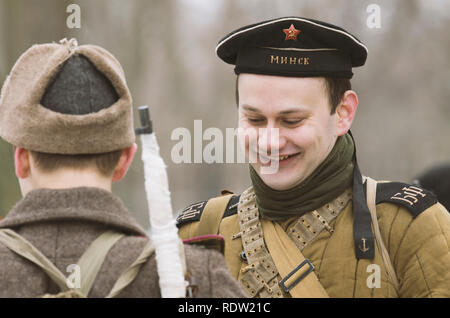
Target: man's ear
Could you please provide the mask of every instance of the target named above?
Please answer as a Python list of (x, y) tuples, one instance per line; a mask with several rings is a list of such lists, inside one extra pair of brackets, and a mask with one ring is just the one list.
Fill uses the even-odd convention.
[(113, 176), (112, 182), (115, 182), (120, 180), (124, 177), (132, 162), (134, 158), (135, 154), (137, 150), (137, 145), (135, 142), (133, 145), (129, 147), (122, 150), (122, 153), (114, 171)]
[(15, 170), (16, 176), (20, 179), (24, 179), (30, 176), (30, 161), (31, 153), (27, 150), (23, 148), (18, 147), (15, 149), (14, 156)]
[(356, 93), (351, 90), (347, 90), (344, 94), (343, 98), (342, 98), (341, 102), (336, 109), (337, 131), (337, 136), (341, 136), (347, 133), (351, 126), (358, 106), (358, 98)]

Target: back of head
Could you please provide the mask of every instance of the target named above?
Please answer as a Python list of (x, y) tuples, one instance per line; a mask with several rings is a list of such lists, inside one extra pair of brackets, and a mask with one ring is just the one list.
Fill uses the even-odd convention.
[(414, 181), (415, 184), (419, 185), (424, 188), (433, 192), (437, 197), (438, 201), (446, 207), (446, 209), (450, 211), (450, 163), (448, 164), (442, 164), (434, 167), (426, 171), (417, 177)]

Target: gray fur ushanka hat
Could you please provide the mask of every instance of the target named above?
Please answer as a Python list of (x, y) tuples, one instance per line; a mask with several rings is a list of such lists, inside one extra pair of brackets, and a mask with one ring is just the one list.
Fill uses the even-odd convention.
[[(12, 69), (2, 88), (0, 99), (0, 136), (6, 141), (18, 147), (40, 152), (58, 154), (94, 154), (111, 152), (131, 146), (135, 140), (132, 107), (132, 98), (126, 83), (124, 72), (119, 62), (107, 51), (99, 46), (87, 45), (78, 46), (75, 39), (68, 41), (64, 39), (58, 44), (54, 43), (34, 45), (21, 56)], [(115, 97), (101, 100), (114, 103), (110, 105), (93, 106), (91, 112), (82, 112), (68, 113), (60, 112), (54, 107), (43, 106), (43, 101), (58, 101), (50, 91), (55, 83), (55, 79), (71, 58), (79, 56), (88, 61), (81, 65), (91, 64), (94, 71), (99, 73), (111, 88)], [(66, 71), (64, 75), (66, 79), (65, 83), (80, 83), (69, 98), (62, 99), (62, 103), (69, 101), (81, 103), (73, 100), (79, 96), (87, 96), (97, 104), (100, 100), (93, 90), (108, 87), (103, 83), (98, 84), (98, 77), (93, 79), (86, 75), (79, 81), (66, 80), (71, 75)], [(66, 91), (64, 85), (59, 85), (59, 93)], [(73, 70), (74, 66), (68, 69)]]

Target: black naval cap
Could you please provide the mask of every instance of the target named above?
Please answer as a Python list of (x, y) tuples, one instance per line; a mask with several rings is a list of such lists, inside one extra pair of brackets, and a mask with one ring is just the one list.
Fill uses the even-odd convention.
[(235, 74), (250, 73), (268, 75), (300, 77), (316, 77), (316, 76), (349, 78), (353, 77), (352, 68), (364, 65), (368, 51), (367, 47), (354, 36), (341, 28), (324, 22), (298, 17), (283, 17), (246, 26), (232, 32), (219, 41), (216, 50), (217, 56), (227, 63), (235, 65)]

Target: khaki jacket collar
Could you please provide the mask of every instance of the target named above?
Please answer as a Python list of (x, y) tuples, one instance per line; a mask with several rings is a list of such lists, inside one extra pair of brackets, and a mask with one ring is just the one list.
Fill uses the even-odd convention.
[(135, 235), (146, 235), (145, 231), (141, 228), (130, 214), (120, 199), (108, 191), (99, 188), (89, 187), (79, 187), (68, 189), (40, 189), (31, 191), (15, 205), (5, 218), (0, 223), (0, 228), (6, 228), (26, 225), (31, 223), (55, 221), (72, 221), (95, 222), (114, 227), (121, 231), (128, 232)]

